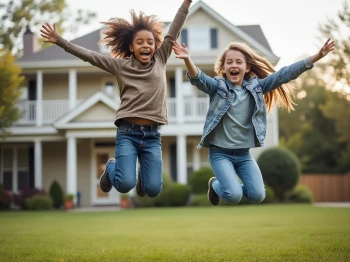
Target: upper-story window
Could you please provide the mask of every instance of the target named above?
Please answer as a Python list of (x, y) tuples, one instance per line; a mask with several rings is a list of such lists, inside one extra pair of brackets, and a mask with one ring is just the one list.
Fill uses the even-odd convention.
[[(104, 43), (99, 43), (100, 51), (102, 53), (106, 54), (110, 54), (110, 50), (106, 48), (106, 44)], [(102, 32), (107, 29), (106, 28), (102, 28), (100, 31), (100, 40), (102, 40), (105, 36), (106, 35)]]
[(218, 32), (217, 28), (197, 27), (190, 27), (192, 28), (183, 29), (181, 33), (181, 44), (185, 43), (189, 49), (197, 51), (206, 51), (212, 49), (214, 49), (218, 47)]
[(110, 81), (106, 82), (105, 81), (105, 85), (104, 90), (107, 95), (111, 96), (115, 96), (115, 87), (113, 82), (108, 82)]

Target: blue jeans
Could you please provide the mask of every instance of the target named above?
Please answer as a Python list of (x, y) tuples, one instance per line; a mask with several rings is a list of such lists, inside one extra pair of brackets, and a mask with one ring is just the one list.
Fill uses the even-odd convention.
[(113, 185), (119, 192), (124, 193), (129, 192), (136, 184), (136, 162), (138, 157), (139, 163), (139, 171), (142, 190), (150, 197), (156, 197), (162, 190), (162, 161), (161, 140), (161, 136), (158, 130), (158, 125), (149, 125), (145, 126), (134, 124), (121, 120), (117, 130), (115, 154), (116, 163), (109, 163), (107, 169), (109, 177)]
[(211, 146), (209, 150), (209, 160), (213, 171), (217, 179), (212, 184), (214, 191), (218, 194), (221, 199), (230, 204), (235, 204), (239, 203), (243, 195), (252, 203), (259, 203), (263, 201), (266, 194), (261, 172), (255, 160), (251, 155), (249, 149), (225, 149), (213, 146)]

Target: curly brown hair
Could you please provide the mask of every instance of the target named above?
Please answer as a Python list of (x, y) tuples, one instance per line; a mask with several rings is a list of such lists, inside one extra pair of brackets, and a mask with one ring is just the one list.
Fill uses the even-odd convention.
[(111, 52), (114, 57), (124, 58), (129, 57), (132, 53), (129, 48), (129, 46), (132, 42), (135, 34), (142, 30), (146, 30), (151, 31), (155, 39), (155, 45), (157, 49), (160, 46), (163, 40), (163, 33), (164, 23), (160, 22), (156, 15), (151, 15), (147, 16), (142, 12), (137, 16), (134, 10), (130, 10), (131, 18), (131, 22), (128, 21), (122, 18), (112, 18), (107, 21), (101, 23), (109, 27), (104, 31), (105, 37), (99, 43), (106, 43), (106, 48), (111, 48)]
[[(245, 56), (246, 62), (250, 67), (250, 71), (244, 75), (244, 79), (247, 80), (251, 77), (255, 76), (261, 79), (264, 78), (273, 73), (276, 72), (268, 60), (258, 53), (258, 51), (254, 50), (248, 45), (245, 43), (230, 43), (224, 51), (218, 58), (215, 64), (214, 70), (218, 76), (227, 77), (223, 71), (226, 55), (229, 50), (233, 50), (241, 52)], [(269, 112), (276, 103), (279, 106), (287, 108), (287, 111), (294, 110), (292, 98), (294, 95), (294, 88), (287, 84), (283, 84), (278, 88), (273, 90), (265, 94), (264, 95), (265, 102), (268, 112)]]

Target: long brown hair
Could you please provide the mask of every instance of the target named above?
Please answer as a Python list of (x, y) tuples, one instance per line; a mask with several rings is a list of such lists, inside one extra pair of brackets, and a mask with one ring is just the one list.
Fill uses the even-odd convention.
[(128, 21), (122, 18), (112, 18), (107, 21), (101, 23), (109, 27), (104, 31), (105, 37), (99, 43), (106, 43), (106, 48), (111, 48), (111, 52), (114, 57), (118, 57), (122, 58), (129, 57), (132, 53), (129, 48), (129, 45), (132, 44), (133, 38), (136, 33), (142, 30), (146, 30), (151, 31), (155, 39), (155, 45), (157, 49), (160, 46), (163, 40), (163, 32), (164, 24), (158, 20), (157, 15), (151, 15), (147, 16), (142, 12), (137, 16), (134, 10), (130, 10), (131, 18), (131, 22)]
[[(250, 67), (250, 71), (244, 75), (244, 79), (247, 80), (251, 77), (254, 76), (261, 79), (266, 77), (272, 73), (276, 72), (273, 68), (269, 61), (245, 43), (239, 43), (233, 42), (228, 45), (224, 51), (218, 58), (215, 64), (214, 70), (218, 76), (227, 77), (223, 71), (225, 60), (226, 55), (229, 50), (235, 50), (240, 52), (245, 56), (246, 62)], [(278, 88), (273, 90), (265, 94), (264, 97), (268, 113), (276, 103), (279, 106), (287, 108), (287, 111), (294, 110), (292, 98), (294, 95), (294, 88), (287, 84), (283, 84)]]

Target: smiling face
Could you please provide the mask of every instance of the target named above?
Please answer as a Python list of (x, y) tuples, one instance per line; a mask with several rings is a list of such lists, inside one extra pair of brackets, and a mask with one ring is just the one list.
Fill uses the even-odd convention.
[(155, 40), (153, 35), (151, 31), (146, 30), (142, 30), (137, 32), (134, 36), (132, 43), (129, 47), (130, 51), (134, 53), (136, 59), (140, 61), (141, 63), (146, 64), (150, 61), (153, 56), (155, 52)]
[(244, 78), (245, 73), (247, 73), (250, 71), (250, 67), (246, 62), (245, 56), (240, 51), (234, 50), (230, 50), (226, 52), (224, 64), (223, 67), (223, 71), (225, 74), (228, 80), (234, 85), (241, 86)]

